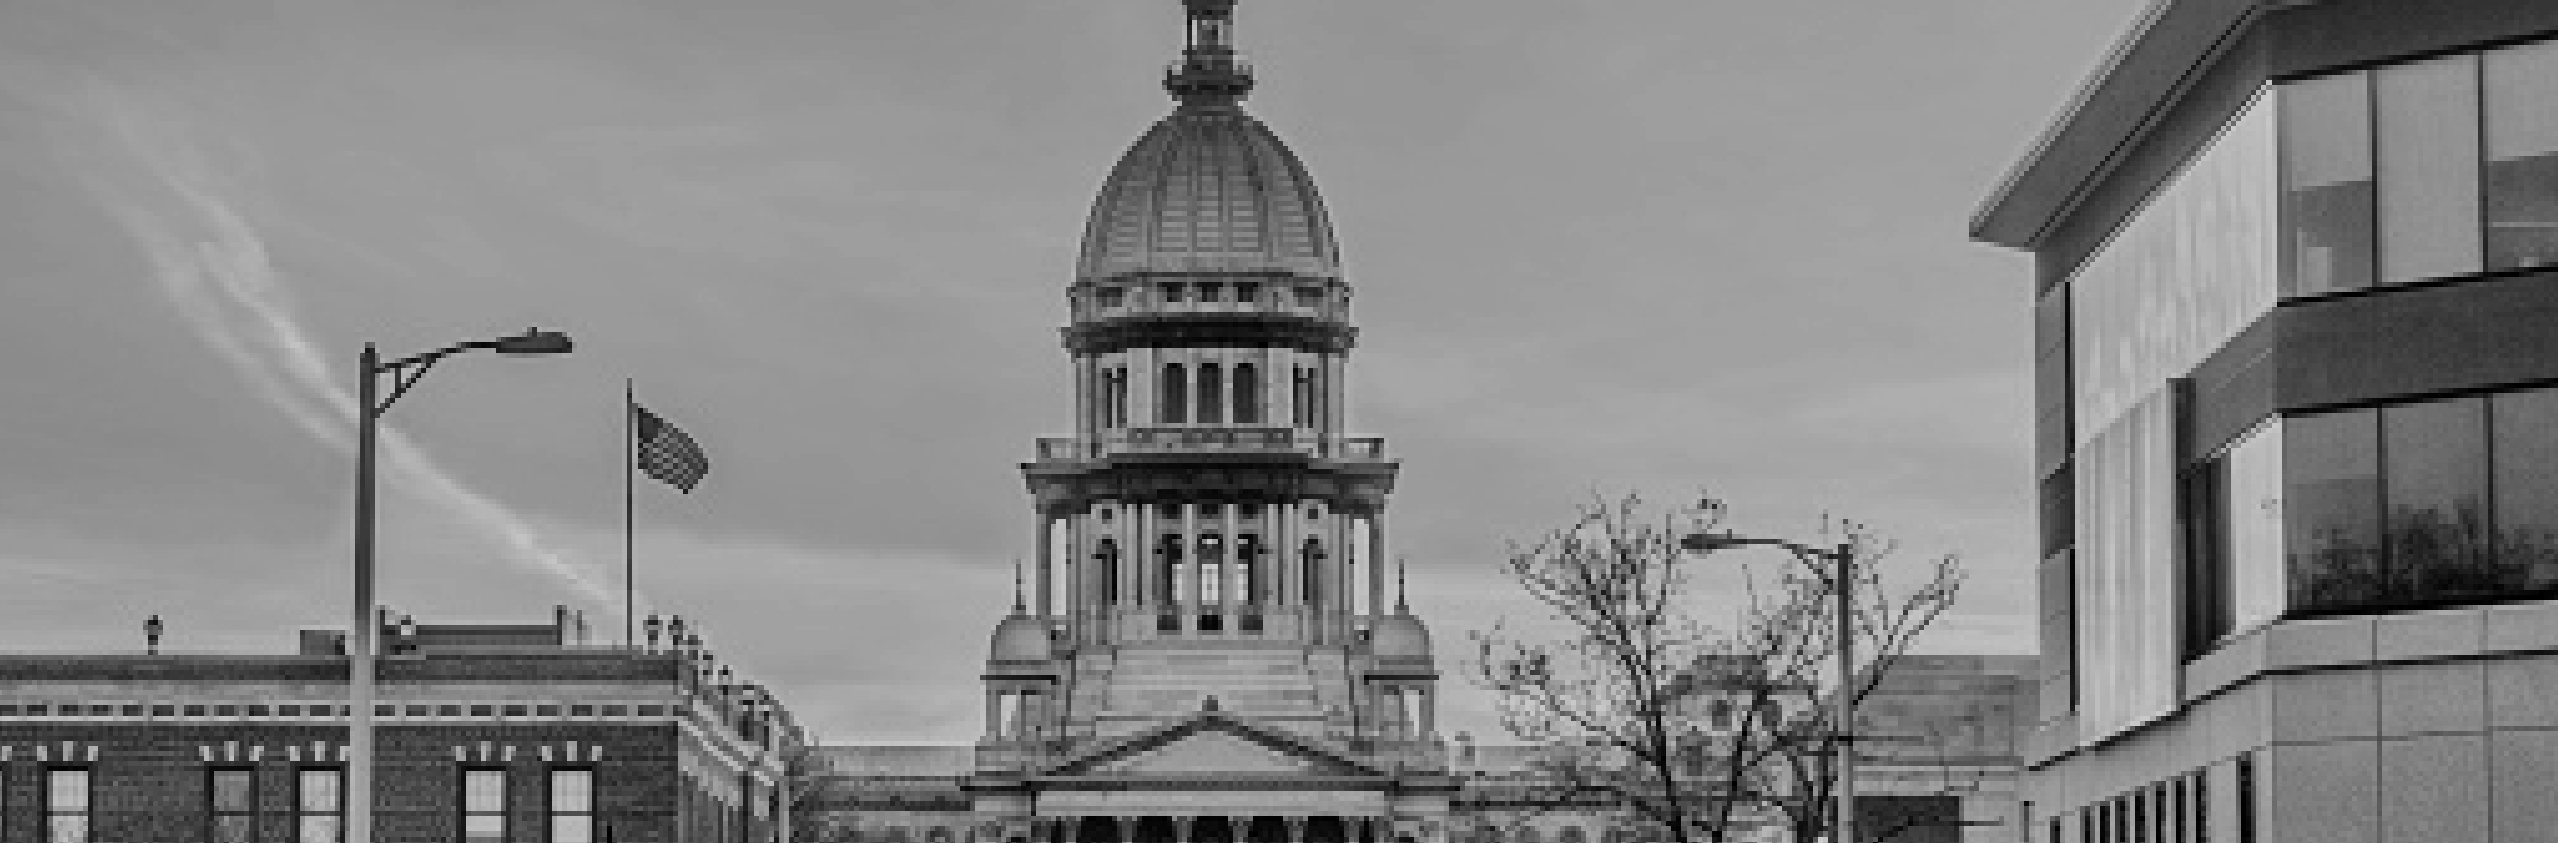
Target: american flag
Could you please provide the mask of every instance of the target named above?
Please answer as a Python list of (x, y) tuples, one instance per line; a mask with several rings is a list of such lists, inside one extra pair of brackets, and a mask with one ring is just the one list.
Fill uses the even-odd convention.
[(635, 449), (634, 460), (639, 470), (688, 494), (709, 471), (709, 462), (705, 453), (694, 440), (680, 429), (632, 401), (630, 408), (634, 422)]

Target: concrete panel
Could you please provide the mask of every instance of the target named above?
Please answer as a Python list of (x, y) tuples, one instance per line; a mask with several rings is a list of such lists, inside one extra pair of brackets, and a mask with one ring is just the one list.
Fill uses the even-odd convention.
[(2484, 663), (2470, 661), (2396, 665), (2380, 669), (2380, 728), (2383, 736), (2404, 736), (2425, 733), (2483, 731), (2486, 721), (2486, 684)]
[(2381, 786), (2382, 843), (2449, 843), (2453, 841), (2484, 841), (2488, 835), (2488, 798), (2487, 747), (2483, 735), (2457, 735), (2381, 741)]
[(2270, 843), (2379, 843), (2378, 741), (2348, 741), (2315, 745), (2278, 746), (2270, 750), (2260, 785), (2268, 796), (2268, 813), (2260, 820), (2270, 833), (2259, 838)]
[(2380, 659), (2399, 659), (2454, 656), (2474, 654), (2483, 646), (2485, 635), (2485, 613), (2477, 607), (2387, 615), (2377, 619), (2376, 654)]
[(2558, 657), (2542, 655), (2509, 659), (2496, 659), (2485, 662), (2488, 684), (2488, 708), (2491, 725), (2496, 728), (2558, 728)]
[(2184, 666), (2184, 700), (2191, 701), (2261, 671), (2265, 667), (2267, 634), (2261, 629), (2228, 641), (2222, 646)]
[(2558, 782), (2558, 732), (2534, 731), (2497, 732), (2489, 749), (2492, 773), (2491, 790), (2493, 838), (2494, 843), (2550, 843), (2558, 840), (2558, 798), (2552, 798), (2552, 782)]
[(2273, 679), (2272, 723), (2275, 742), (2300, 742), (2372, 737), (2378, 734), (2378, 673), (2370, 670), (2347, 670), (2284, 676)]
[(2486, 648), (2497, 651), (2541, 649), (2558, 645), (2558, 601), (2542, 601), (2486, 608)]
[(2333, 619), (2286, 621), (2267, 627), (2266, 660), (2268, 667), (2293, 667), (2357, 663), (2371, 660), (2375, 654), (2374, 625), (2370, 618)]
[(2259, 747), (2271, 742), (2272, 722), (2270, 707), (2273, 680), (2261, 680), (2232, 691), (2198, 708), (2195, 715), (2202, 721), (2205, 742), (2218, 761), (2237, 751)]

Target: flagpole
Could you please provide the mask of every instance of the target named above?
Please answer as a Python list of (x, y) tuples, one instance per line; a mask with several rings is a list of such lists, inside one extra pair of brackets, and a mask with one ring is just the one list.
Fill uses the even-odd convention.
[(626, 378), (625, 408), (622, 413), (625, 420), (625, 604), (625, 647), (635, 646), (635, 610), (634, 493), (633, 488), (636, 457), (635, 408), (635, 389), (632, 378)]

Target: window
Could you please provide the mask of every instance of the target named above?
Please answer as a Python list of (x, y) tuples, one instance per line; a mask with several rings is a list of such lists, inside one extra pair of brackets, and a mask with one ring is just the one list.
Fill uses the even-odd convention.
[(594, 843), (593, 771), (588, 769), (554, 769), (549, 772), (549, 843)]
[(2378, 219), (2380, 282), (2399, 283), (2478, 271), (2480, 262), (2478, 167), (2477, 55), (2459, 55), (2386, 67), (2371, 72), (2376, 110)]
[(2535, 267), (2558, 261), (2558, 108), (2551, 107), (2558, 99), (2558, 42), (2543, 42), (2495, 51), (2484, 55), (2483, 79), (2485, 110), (2484, 208), (2486, 223), (2487, 269)]
[(2390, 602), (2484, 595), (2499, 590), (2488, 562), (2486, 511), (2487, 452), (2484, 399), (2474, 397), (2390, 407), (2382, 412), (2387, 549), (2383, 599)]
[(2377, 410), (2361, 410), (2285, 419), (2284, 460), (2286, 479), (2285, 505), (2290, 519), (2286, 541), (2289, 604), (2298, 610), (2369, 604), (2381, 594), (2381, 555), (2379, 526), (2380, 484), (2377, 448)]
[(343, 800), (344, 796), (342, 771), (335, 768), (305, 768), (297, 771), (295, 812), (296, 843), (338, 843), (343, 840)]
[(1199, 363), (1197, 390), (1197, 421), (1204, 424), (1217, 424), (1223, 421), (1224, 393), (1221, 368), (1217, 363)]
[(2208, 769), (2196, 771), (2192, 776), (2191, 785), (2193, 805), (2193, 843), (2210, 843), (2211, 838), (2210, 807), (2212, 801), (2209, 780)]
[(1237, 364), (1234, 369), (1233, 393), (1235, 410), (1234, 421), (1241, 424), (1260, 424), (1263, 420), (1260, 396), (1261, 384), (1257, 366), (1249, 362)]
[(1098, 306), (1104, 308), (1119, 308), (1123, 303), (1124, 291), (1120, 288), (1113, 287), (1096, 290), (1095, 299)]
[(1235, 285), (1236, 301), (1244, 303), (1252, 303), (1258, 300), (1260, 292), (1260, 284), (1252, 282), (1240, 282)]
[(1186, 400), (1188, 393), (1188, 383), (1187, 372), (1182, 364), (1172, 363), (1163, 366), (1159, 389), (1160, 397), (1157, 421), (1164, 423), (1183, 423), (1187, 421)]
[(1160, 287), (1162, 298), (1167, 303), (1177, 303), (1184, 300), (1184, 289), (1182, 284), (1176, 283), (1163, 283)]
[(1295, 290), (1298, 306), (1304, 308), (1315, 308), (1321, 306), (1323, 295), (1322, 288), (1315, 286), (1299, 286)]
[(1299, 367), (1293, 373), (1291, 398), (1292, 424), (1303, 427), (1312, 426), (1311, 417), (1310, 377), (1306, 369)]
[(2558, 389), (2500, 394), (2492, 397), (2494, 526), (2496, 560), (2506, 582), (2523, 590), (2544, 590), (2558, 585)]
[(503, 843), (507, 842), (506, 823), (506, 772), (502, 769), (477, 768), (461, 770), (461, 823), (464, 843)]
[(2243, 754), (2238, 757), (2235, 775), (2236, 797), (2236, 817), (2237, 843), (2256, 843), (2256, 817), (2254, 768), (2251, 754)]
[(2372, 278), (2373, 218), (2373, 159), (2370, 129), (2371, 107), (2368, 78), (2364, 73), (2350, 73), (2287, 84), (2279, 94), (2285, 214), (2288, 226), (2283, 277), (2287, 294), (2314, 295), (2370, 286)]
[(88, 843), (91, 837), (93, 783), (90, 770), (83, 768), (55, 768), (46, 770), (45, 810), (47, 843)]
[(206, 838), (213, 843), (251, 843), (256, 839), (254, 768), (214, 768), (209, 771), (207, 812), (209, 825)]

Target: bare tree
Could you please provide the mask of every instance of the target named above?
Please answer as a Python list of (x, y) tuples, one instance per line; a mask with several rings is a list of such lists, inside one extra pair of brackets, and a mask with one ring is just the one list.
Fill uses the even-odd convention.
[[(1827, 779), (1800, 771), (1823, 770), (1838, 738), (1818, 709), (1840, 683), (1827, 679), (1836, 649), (1833, 573), (1790, 564), (1773, 577), (1744, 567), (1740, 606), (1720, 627), (1698, 617), (1692, 567), (1706, 557), (1681, 548), (1681, 538), (1719, 526), (1727, 508), (1710, 498), (1690, 506), (1659, 511), (1630, 495), (1586, 503), (1572, 522), (1531, 544), (1513, 544), (1506, 562), (1509, 574), (1564, 625), (1556, 636), (1523, 635), (1503, 625), (1475, 634), (1469, 678), (1495, 694), (1511, 737), (1543, 748), (1528, 779), (1536, 785), (1516, 801), (1532, 811), (1612, 809), (1634, 838), (1675, 843), (1723, 843), (1775, 825), (1809, 841), (1826, 832)], [(1853, 522), (1829, 521), (1822, 538), (1849, 549), (1858, 671), (1847, 692), (1863, 698), (1881, 674), (1953, 600), (1963, 576), (1956, 557), (1939, 557), (1906, 590), (1887, 590), (1879, 575), (1894, 546)]]

